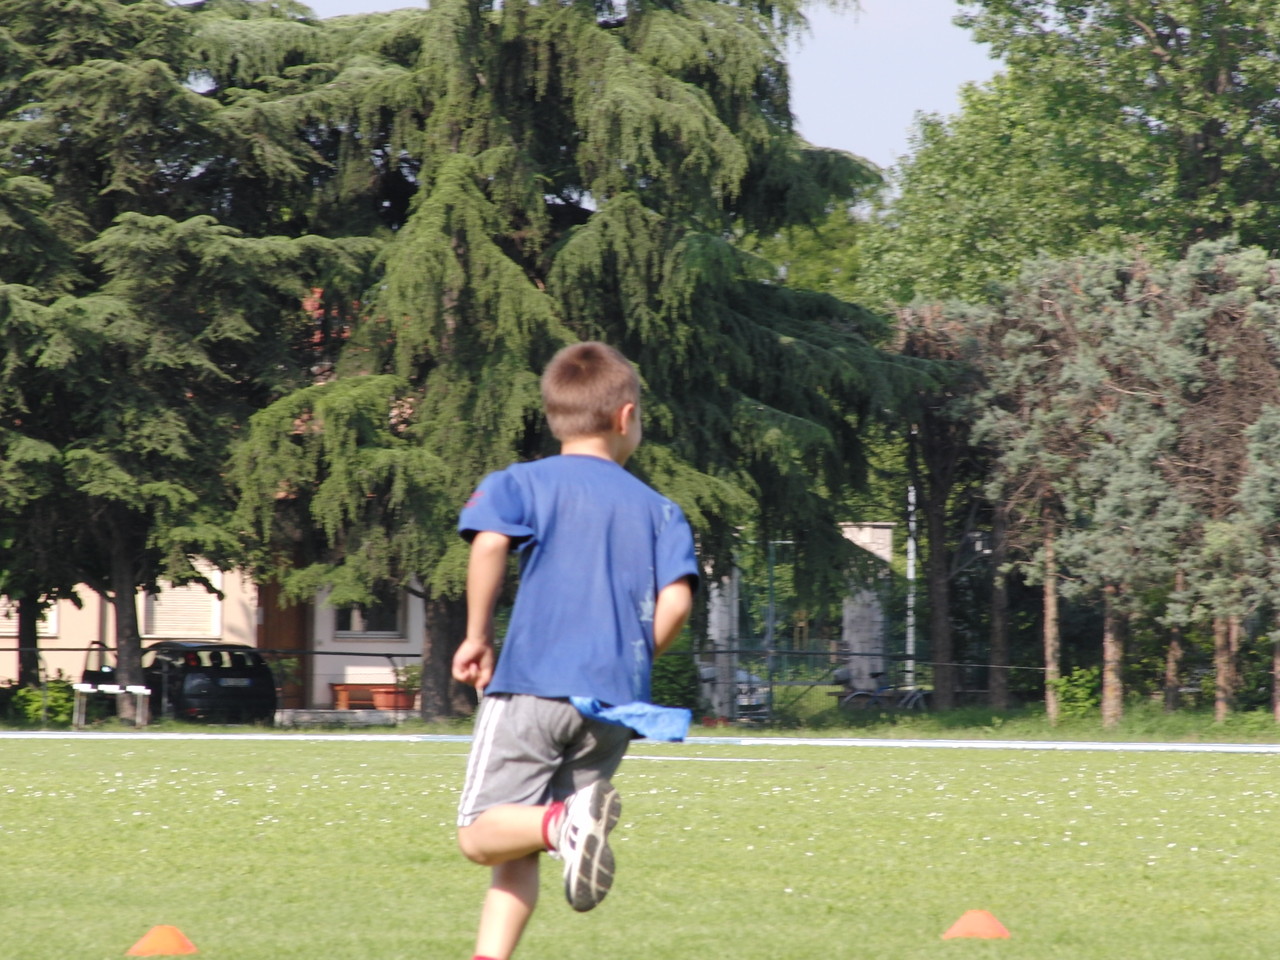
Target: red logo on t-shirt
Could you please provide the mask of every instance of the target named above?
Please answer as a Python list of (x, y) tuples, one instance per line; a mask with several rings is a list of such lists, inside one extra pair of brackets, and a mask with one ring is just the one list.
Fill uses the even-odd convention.
[(471, 495), (465, 505), (464, 509), (473, 507), (478, 504), (478, 503), (483, 496), (483, 491), (479, 490), (475, 490)]

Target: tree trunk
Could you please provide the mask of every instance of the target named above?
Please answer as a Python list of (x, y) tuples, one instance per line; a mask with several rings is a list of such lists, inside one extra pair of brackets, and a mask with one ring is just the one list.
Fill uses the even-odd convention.
[(452, 658), (464, 636), (466, 610), (464, 600), (431, 598), (425, 601), (425, 624), (422, 660), (421, 718), (430, 721), (469, 713), (476, 703), (474, 691), (452, 679)]
[(1230, 687), (1233, 706), (1237, 702), (1243, 685), (1243, 678), (1241, 668), (1241, 648), (1243, 637), (1243, 623), (1240, 615), (1232, 615), (1228, 622), (1228, 646), (1230, 653)]
[(1102, 699), (1101, 707), (1103, 727), (1109, 728), (1117, 725), (1123, 714), (1123, 691), (1122, 672), (1123, 650), (1123, 619), (1117, 608), (1118, 588), (1110, 584), (1104, 588), (1104, 623), (1103, 646)]
[(1060, 653), (1061, 647), (1059, 605), (1057, 587), (1056, 541), (1054, 524), (1046, 509), (1043, 552), (1044, 561), (1043, 580), (1043, 650), (1045, 669), (1044, 691), (1047, 717), (1052, 726), (1058, 722), (1060, 711), (1057, 683), (1060, 679)]
[(1274, 633), (1273, 638), (1273, 676), (1272, 699), (1273, 718), (1280, 725), (1280, 633)]
[(1006, 710), (1010, 707), (1009, 686), (1009, 665), (1010, 659), (1008, 593), (1008, 573), (1005, 567), (1008, 552), (1007, 547), (1008, 506), (1001, 502), (996, 506), (993, 527), (993, 548), (991, 558), (993, 575), (991, 608), (989, 698), (990, 705), (996, 710)]
[(1175, 626), (1171, 629), (1170, 641), (1166, 653), (1163, 687), (1164, 711), (1170, 713), (1176, 711), (1180, 704), (1181, 696), (1181, 666), (1184, 654), (1181, 627)]
[(1215, 695), (1214, 714), (1215, 722), (1223, 722), (1232, 710), (1234, 696), (1233, 667), (1231, 651), (1231, 631), (1229, 618), (1220, 615), (1213, 619), (1215, 677)]
[[(1181, 674), (1181, 667), (1184, 654), (1182, 626), (1175, 625), (1171, 628), (1169, 645), (1166, 654), (1163, 688), (1164, 708), (1166, 712), (1174, 712), (1180, 704)], [(1185, 570), (1179, 569), (1175, 576), (1175, 592), (1179, 594), (1185, 592), (1186, 584)]]
[(950, 561), (946, 543), (946, 501), (931, 490), (925, 501), (926, 522), (929, 541), (928, 561), (926, 567), (929, 615), (930, 658), (933, 663), (933, 704), (937, 709), (944, 710), (955, 707), (956, 672), (949, 606)]
[[(122, 685), (141, 685), (143, 681), (141, 662), (141, 642), (136, 603), (136, 581), (133, 564), (123, 536), (116, 536), (112, 546), (112, 594), (110, 598), (115, 615), (116, 663), (116, 682)], [(117, 715), (126, 722), (136, 722), (136, 704), (133, 695), (121, 694), (117, 696)]]
[(38, 648), (38, 630), (40, 619), (46, 607), (34, 596), (25, 596), (18, 599), (18, 686), (39, 686), (41, 682), (40, 669), (40, 654)]
[(949, 509), (961, 447), (954, 429), (956, 425), (937, 408), (927, 405), (917, 429), (913, 429), (908, 452), (911, 481), (920, 493), (920, 508), (923, 513), (928, 548), (925, 565), (926, 592), (929, 610), (928, 617), (929, 661), (932, 665), (932, 702), (937, 709), (945, 710), (956, 706), (956, 658), (950, 613), (951, 552), (948, 547)]

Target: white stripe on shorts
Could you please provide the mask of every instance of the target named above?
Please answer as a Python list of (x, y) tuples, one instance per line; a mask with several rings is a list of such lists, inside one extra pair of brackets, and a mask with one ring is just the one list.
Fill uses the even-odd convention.
[(469, 812), (481, 790), (483, 783), (483, 777), (493, 745), (493, 733), (498, 724), (498, 717), (509, 701), (505, 698), (484, 697), (481, 702), (480, 713), (474, 733), (471, 753), (466, 774), (466, 787), (459, 802), (457, 826), (467, 826), (473, 817)]

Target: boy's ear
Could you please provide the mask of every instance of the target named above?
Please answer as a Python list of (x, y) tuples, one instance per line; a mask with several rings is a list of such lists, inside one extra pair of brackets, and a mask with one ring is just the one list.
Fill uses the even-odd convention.
[(625, 433), (628, 425), (638, 405), (633, 402), (627, 402), (618, 408), (615, 412), (612, 425), (615, 431), (619, 433)]

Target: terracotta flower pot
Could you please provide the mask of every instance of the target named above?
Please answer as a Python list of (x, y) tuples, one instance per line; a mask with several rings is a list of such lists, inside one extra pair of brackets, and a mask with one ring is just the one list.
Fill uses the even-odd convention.
[(370, 691), (374, 708), (382, 710), (408, 710), (413, 708), (415, 697), (414, 691), (391, 685), (373, 687)]

